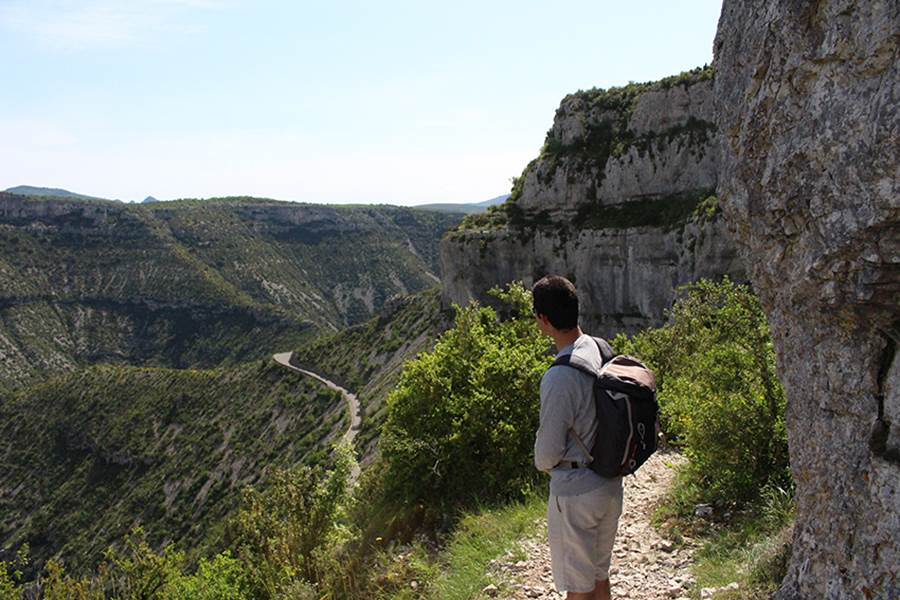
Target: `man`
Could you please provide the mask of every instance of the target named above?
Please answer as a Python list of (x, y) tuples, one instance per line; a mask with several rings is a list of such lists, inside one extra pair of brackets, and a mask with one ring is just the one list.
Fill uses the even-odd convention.
[[(593, 391), (593, 377), (579, 370), (561, 364), (546, 370), (540, 388), (540, 423), (535, 442), (535, 467), (550, 474), (550, 491), (547, 516), (553, 578), (557, 590), (566, 591), (568, 600), (607, 600), (611, 598), (608, 574), (613, 544), (622, 507), (622, 477), (610, 479), (599, 476), (587, 466), (597, 427)], [(569, 354), (571, 362), (597, 373), (603, 364), (601, 352), (593, 338), (584, 334), (578, 324), (578, 300), (574, 285), (563, 276), (548, 275), (533, 285), (534, 313), (539, 329), (553, 339), (559, 356)]]

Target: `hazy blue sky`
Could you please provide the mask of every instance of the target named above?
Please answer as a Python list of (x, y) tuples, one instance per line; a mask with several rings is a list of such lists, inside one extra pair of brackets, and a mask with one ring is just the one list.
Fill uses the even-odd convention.
[(189, 0), (0, 0), (0, 189), (21, 184), (61, 187), (82, 193), (125, 199), (250, 195), (316, 202), (382, 202), (398, 204), (480, 201), (509, 191), (509, 181), (537, 154), (561, 97), (576, 90), (653, 80), (709, 62), (721, 0), (651, 1), (500, 1), (408, 2)]

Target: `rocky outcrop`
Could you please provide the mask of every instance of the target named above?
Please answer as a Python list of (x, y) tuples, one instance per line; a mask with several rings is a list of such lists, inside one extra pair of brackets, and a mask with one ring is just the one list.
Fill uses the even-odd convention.
[(519, 279), (527, 285), (549, 272), (562, 273), (575, 280), (581, 296), (583, 326), (604, 336), (620, 331), (631, 332), (664, 322), (664, 311), (672, 306), (679, 285), (704, 277), (727, 275), (743, 280), (744, 268), (717, 212), (713, 194), (717, 175), (717, 138), (713, 121), (711, 69), (701, 69), (655, 83), (575, 93), (563, 99), (540, 155), (516, 179), (509, 202), (485, 215), (472, 216), (442, 241), (441, 263), (444, 303), (491, 302), (486, 290)]
[(725, 0), (715, 46), (717, 69), (715, 86), (720, 128), (724, 135), (718, 189), (726, 215), (749, 254), (752, 280), (768, 312), (782, 379), (789, 397), (787, 415), (791, 464), (797, 487), (797, 515), (790, 568), (777, 598), (900, 598), (900, 364), (896, 351), (900, 335), (900, 116), (899, 3), (884, 1), (821, 0), (817, 2), (773, 2)]
[(491, 302), (485, 291), (512, 281), (523, 281), (527, 287), (547, 273), (564, 274), (577, 284), (580, 299), (582, 324), (587, 330), (600, 335), (612, 335), (618, 332), (633, 333), (643, 328), (663, 324), (665, 311), (672, 306), (679, 285), (705, 277), (716, 277), (727, 272), (738, 278), (742, 276), (743, 266), (726, 233), (723, 220), (717, 217), (711, 220), (695, 219), (669, 230), (651, 227), (633, 227), (621, 229), (586, 229), (575, 232), (537, 229), (525, 235), (511, 228), (489, 233), (450, 237), (442, 246), (443, 288), (444, 297), (459, 304), (465, 304), (472, 300)]
[(586, 204), (614, 204), (694, 190), (711, 190), (716, 184), (716, 162), (714, 126), (712, 120), (712, 81), (707, 70), (673, 83), (676, 79), (643, 86), (636, 85), (616, 90), (597, 90), (569, 95), (561, 102), (540, 157), (524, 171), (521, 194), (513, 193), (513, 199), (523, 211), (544, 211), (569, 216)]

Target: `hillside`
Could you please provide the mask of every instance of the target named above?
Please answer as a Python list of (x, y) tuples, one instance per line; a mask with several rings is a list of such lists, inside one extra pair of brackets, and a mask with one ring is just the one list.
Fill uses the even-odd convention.
[(102, 199), (97, 197), (71, 192), (64, 189), (33, 186), (24, 185), (20, 185), (3, 190), (3, 192), (14, 194), (30, 196), (42, 196), (59, 197), (73, 199)]
[[(240, 487), (260, 482), (270, 467), (320, 463), (349, 422), (342, 398), (316, 381), (278, 366), (267, 357), (252, 362), (206, 370), (99, 365), (64, 374), (14, 394), (0, 392), (0, 559), (26, 541), (39, 562), (57, 554), (76, 569), (92, 567), (107, 545), (118, 541), (135, 524), (144, 525), (154, 545), (174, 541), (196, 556), (215, 548), (221, 540), (223, 521), (236, 504)], [(384, 414), (384, 399), (395, 384), (404, 361), (432, 347), (437, 334), (451, 324), (448, 313), (442, 311), (437, 287), (412, 296), (392, 298), (377, 317), (339, 332), (321, 335), (295, 349), (295, 362), (359, 392), (364, 424), (357, 440), (361, 456), (372, 457)], [(274, 340), (255, 339), (260, 351)], [(292, 347), (270, 346), (271, 352)], [(288, 336), (273, 343), (291, 341)]]
[(439, 289), (433, 288), (412, 296), (396, 298), (389, 303), (378, 317), (334, 334), (317, 338), (294, 352), (292, 360), (297, 365), (323, 374), (355, 392), (359, 399), (363, 413), (361, 433), (357, 441), (360, 455), (365, 463), (372, 458), (380, 429), (385, 417), (385, 399), (399, 378), (403, 363), (423, 351), (431, 350), (438, 335), (452, 325), (452, 313), (441, 309)]
[(7, 387), (19, 387), (59, 371), (99, 362), (169, 367), (209, 367), (268, 355), (273, 347), (295, 347), (319, 330), (336, 330), (374, 316), (389, 296), (430, 288), (438, 278), (438, 240), (461, 216), (387, 206), (325, 206), (242, 198), (127, 205), (115, 202), (29, 197), (0, 192), (0, 353), (5, 359), (0, 367), (0, 381)]
[(483, 213), (490, 207), (502, 204), (509, 198), (510, 194), (506, 194), (476, 203), (436, 203), (420, 205), (415, 206), (414, 208), (425, 210), (454, 213), (474, 214)]
[(25, 541), (38, 563), (53, 555), (61, 556), (71, 569), (93, 568), (108, 544), (119, 542), (132, 526), (142, 524), (154, 545), (173, 540), (196, 554), (217, 546), (221, 541), (223, 517), (235, 507), (240, 487), (259, 482), (272, 467), (318, 463), (327, 457), (328, 446), (346, 428), (347, 414), (340, 396), (316, 382), (262, 359), (232, 369), (184, 370), (99, 366), (61, 376), (0, 402), (0, 561)]

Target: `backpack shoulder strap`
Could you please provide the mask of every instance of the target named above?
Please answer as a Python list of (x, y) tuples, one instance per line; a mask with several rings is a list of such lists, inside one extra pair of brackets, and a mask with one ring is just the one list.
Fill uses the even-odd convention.
[(600, 352), (603, 364), (605, 364), (614, 358), (615, 354), (611, 346), (605, 339), (597, 337), (592, 337), (598, 348)]
[[(610, 361), (615, 355), (610, 345), (602, 338), (596, 337), (592, 337), (601, 355), (602, 364), (604, 365)], [(558, 356), (550, 367), (557, 366), (568, 366), (597, 378), (597, 374), (590, 370), (570, 363), (570, 354)]]
[(551, 368), (557, 366), (567, 366), (577, 370), (584, 373), (588, 374), (592, 377), (596, 378), (597, 374), (590, 370), (580, 366), (570, 363), (570, 354), (565, 354), (567, 355), (558, 356), (551, 365)]

